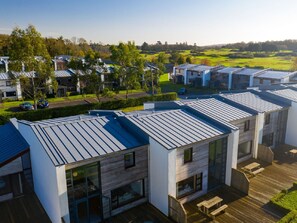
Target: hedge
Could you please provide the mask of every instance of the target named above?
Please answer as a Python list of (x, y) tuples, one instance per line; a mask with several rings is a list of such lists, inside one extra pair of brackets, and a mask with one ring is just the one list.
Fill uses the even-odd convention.
[(290, 212), (280, 220), (279, 219), (278, 223), (297, 223), (297, 210), (294, 210)]
[(86, 114), (90, 110), (96, 109), (109, 110), (115, 110), (129, 107), (133, 107), (141, 105), (145, 102), (154, 101), (169, 101), (176, 100), (177, 96), (175, 92), (170, 93), (159, 94), (152, 96), (148, 96), (137, 98), (130, 98), (126, 100), (120, 99), (122, 100), (116, 100), (104, 102), (79, 105), (73, 106), (69, 106), (57, 108), (41, 109), (35, 111), (15, 112), (17, 113), (10, 112), (4, 113), (0, 115), (0, 125), (4, 124), (9, 121), (10, 118), (17, 118), (18, 120), (22, 120), (35, 121), (54, 118), (70, 116), (82, 114)]

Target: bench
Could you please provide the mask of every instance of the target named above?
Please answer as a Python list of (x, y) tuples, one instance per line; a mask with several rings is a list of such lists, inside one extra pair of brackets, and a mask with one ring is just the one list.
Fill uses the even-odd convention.
[(197, 204), (198, 210), (202, 211), (201, 208), (205, 203), (205, 201), (203, 201)]
[(260, 168), (252, 172), (253, 175), (256, 175), (262, 172), (263, 170), (264, 172), (264, 168)]
[(210, 213), (210, 215), (214, 220), (215, 218), (215, 216), (222, 212), (225, 212), (225, 209), (229, 206), (225, 204), (221, 206), (215, 210)]

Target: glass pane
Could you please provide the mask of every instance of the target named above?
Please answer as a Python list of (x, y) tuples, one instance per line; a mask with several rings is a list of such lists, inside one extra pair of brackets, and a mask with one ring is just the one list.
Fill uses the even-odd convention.
[(238, 158), (244, 157), (245, 156), (251, 154), (251, 141), (250, 141), (243, 143), (239, 144), (238, 149)]
[(98, 191), (100, 187), (99, 186), (98, 167), (96, 164), (95, 166), (87, 167), (86, 174), (87, 181), (88, 185), (88, 190), (89, 194), (92, 193), (96, 192)]
[(134, 161), (134, 152), (130, 153), (124, 155), (125, 167), (126, 168), (134, 166), (135, 162)]
[(124, 205), (140, 198), (144, 196), (143, 185), (143, 180), (139, 180), (130, 184), (111, 191), (112, 203), (113, 208)]
[(177, 183), (177, 197), (181, 197), (191, 193), (194, 192), (195, 188), (194, 190), (194, 176), (184, 180)]
[(81, 223), (88, 223), (89, 221), (88, 222), (88, 217), (87, 202), (86, 201), (79, 203), (77, 206), (77, 210), (78, 222)]
[(192, 148), (188, 148), (190, 149), (186, 149), (184, 152), (184, 161), (185, 163), (188, 162), (192, 161)]
[(100, 199), (99, 196), (95, 196), (97, 197), (93, 197), (89, 199), (89, 214), (90, 222), (99, 222), (101, 219), (100, 213), (101, 213)]
[(4, 177), (0, 177), (0, 195), (2, 195), (7, 194), (12, 192), (11, 189), (9, 176), (2, 176)]
[(73, 185), (74, 195), (76, 199), (78, 199), (86, 196), (87, 195), (86, 188), (86, 184), (85, 171), (83, 167), (80, 167), (72, 170)]

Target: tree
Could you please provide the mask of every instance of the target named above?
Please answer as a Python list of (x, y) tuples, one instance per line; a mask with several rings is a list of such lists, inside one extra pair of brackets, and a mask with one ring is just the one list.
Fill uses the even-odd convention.
[(126, 89), (126, 100), (128, 97), (128, 92), (129, 90), (134, 88), (135, 89), (139, 87), (140, 86), (139, 82), (141, 81), (142, 75), (144, 71), (144, 62), (140, 54), (138, 49), (136, 47), (134, 42), (129, 42), (127, 43), (121, 43), (120, 42), (118, 46), (113, 45), (110, 47), (111, 55), (111, 59), (118, 64), (118, 65), (115, 70), (116, 73), (121, 81), (120, 81), (122, 86)]
[(292, 71), (296, 71), (297, 69), (297, 57), (294, 57), (292, 61), (293, 61), (292, 66)]
[(95, 69), (91, 69), (93, 70), (87, 70), (91, 73), (88, 73), (82, 77), (86, 84), (88, 91), (89, 91), (95, 94), (98, 101), (100, 102), (100, 94), (103, 90), (103, 83), (101, 79), (101, 75), (97, 73)]
[(186, 61), (187, 63), (192, 64), (192, 58), (189, 56), (187, 56)]
[(29, 25), (27, 29), (23, 30), (19, 28), (15, 28), (12, 32), (10, 36), (9, 53), (11, 63), (10, 64), (10, 70), (13, 71), (19, 72), (25, 69), (25, 71), (31, 71), (29, 76), (20, 76), (19, 78), (21, 82), (23, 93), (28, 97), (32, 98), (34, 102), (35, 109), (37, 109), (37, 100), (41, 95), (49, 92), (49, 85), (53, 85), (56, 86), (56, 82), (51, 64), (51, 58), (47, 50), (44, 40), (34, 26)]

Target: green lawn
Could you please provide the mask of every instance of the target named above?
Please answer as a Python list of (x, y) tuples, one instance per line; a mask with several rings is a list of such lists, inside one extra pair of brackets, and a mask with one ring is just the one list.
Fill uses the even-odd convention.
[(292, 190), (286, 194), (282, 192), (279, 197), (280, 198), (276, 199), (275, 203), (280, 206), (286, 209), (291, 210), (297, 210), (297, 190)]
[(144, 109), (143, 105), (139, 106), (131, 107), (120, 109), (124, 112), (129, 112), (143, 110)]

